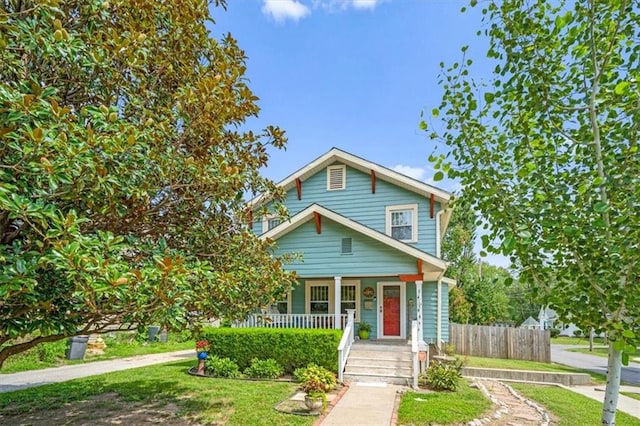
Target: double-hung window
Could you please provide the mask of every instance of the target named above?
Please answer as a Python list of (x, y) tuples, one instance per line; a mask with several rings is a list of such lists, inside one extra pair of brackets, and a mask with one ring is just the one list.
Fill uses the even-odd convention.
[(275, 215), (272, 215), (268, 216), (264, 216), (263, 219), (263, 232), (266, 232), (274, 228), (279, 225), (282, 221), (280, 217)]
[(387, 235), (404, 242), (417, 242), (418, 238), (418, 231), (417, 227), (418, 219), (418, 208), (417, 204), (409, 204), (405, 205), (386, 206), (386, 231)]
[[(335, 311), (335, 300), (336, 294), (334, 281), (330, 280), (307, 280), (305, 287), (306, 292), (305, 309), (305, 313), (310, 314), (333, 314)], [(340, 310), (342, 314), (346, 314), (347, 309), (356, 309), (356, 321), (359, 321), (360, 315), (360, 281), (356, 280), (346, 279), (341, 281), (340, 296)]]

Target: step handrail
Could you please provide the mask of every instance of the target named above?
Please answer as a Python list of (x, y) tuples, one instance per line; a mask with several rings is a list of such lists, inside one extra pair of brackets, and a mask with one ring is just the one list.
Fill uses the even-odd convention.
[(351, 309), (347, 309), (347, 322), (343, 332), (343, 334), (338, 347), (338, 359), (339, 363), (338, 368), (338, 381), (342, 384), (344, 376), (344, 371), (351, 348), (352, 344), (354, 341), (354, 328), (355, 310)]
[(418, 322), (413, 319), (411, 327), (411, 342), (412, 358), (413, 382), (412, 384), (414, 389), (418, 390), (418, 377), (420, 372), (419, 367), (419, 360), (418, 327)]

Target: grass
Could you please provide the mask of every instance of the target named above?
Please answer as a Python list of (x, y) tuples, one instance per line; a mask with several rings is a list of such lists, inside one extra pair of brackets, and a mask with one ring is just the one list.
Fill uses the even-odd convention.
[(67, 339), (55, 342), (41, 344), (25, 352), (8, 358), (3, 365), (0, 373), (11, 373), (86, 362), (133, 356), (175, 351), (194, 348), (194, 341), (190, 337), (170, 332), (166, 343), (155, 342), (151, 343), (144, 340), (144, 336), (140, 336), (135, 333), (127, 332), (119, 332), (101, 336), (107, 346), (104, 350), (104, 354), (96, 355), (87, 352), (83, 361), (70, 361), (65, 358), (65, 353), (67, 346)]
[[(586, 348), (581, 348), (569, 349), (573, 352), (577, 352), (589, 354), (598, 356), (603, 357), (608, 357), (608, 347), (594, 347), (592, 352), (588, 350), (590, 349)], [(640, 357), (640, 349), (637, 349), (635, 353), (630, 356), (631, 360), (632, 359), (636, 357)]]
[[(591, 425), (601, 424), (601, 418), (602, 404), (589, 398), (566, 389), (554, 386), (541, 386), (525, 384), (513, 383), (512, 387), (528, 398), (533, 400), (544, 406), (548, 410), (559, 419), (558, 426)], [(640, 420), (625, 413), (618, 411), (616, 418), (616, 426), (640, 426)]]
[(461, 382), (459, 389), (455, 392), (438, 392), (424, 393), (408, 392), (402, 398), (398, 411), (398, 425), (456, 424), (465, 423), (479, 417), (491, 408), (491, 403), (479, 390), (470, 387), (466, 380)]
[[(552, 344), (575, 345), (589, 345), (589, 337), (579, 337), (557, 336), (559, 337), (552, 338), (551, 341)], [(603, 338), (598, 337), (594, 337), (594, 345), (605, 345)]]
[(640, 401), (640, 395), (639, 393), (631, 392), (620, 392), (621, 394), (626, 396)]
[(0, 418), (11, 424), (18, 424), (21, 416), (29, 415), (35, 412), (53, 410), (66, 404), (80, 403), (93, 396), (105, 394), (116, 394), (118, 398), (110, 398), (106, 403), (111, 412), (115, 405), (134, 402), (141, 402), (153, 407), (178, 406), (171, 420), (194, 421), (206, 424), (245, 425), (311, 425), (316, 418), (290, 415), (276, 411), (273, 406), (292, 395), (297, 385), (288, 382), (248, 381), (194, 377), (187, 374), (186, 370), (194, 365), (194, 360), (134, 369), (12, 392), (0, 394)]
[(605, 375), (558, 364), (552, 363), (545, 363), (520, 360), (513, 360), (492, 358), (474, 357), (464, 357), (465, 362), (465, 366), (474, 367), (489, 368), (508, 369), (553, 372), (580, 373), (585, 373), (590, 375), (593, 382), (598, 384), (602, 383), (606, 383), (606, 377)]

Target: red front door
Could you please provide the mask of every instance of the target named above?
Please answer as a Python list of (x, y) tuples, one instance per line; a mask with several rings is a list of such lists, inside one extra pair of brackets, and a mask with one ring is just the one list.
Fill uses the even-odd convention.
[(400, 286), (392, 285), (393, 286), (385, 285), (383, 288), (383, 336), (394, 336), (401, 337), (401, 332), (400, 322), (401, 318), (401, 307)]

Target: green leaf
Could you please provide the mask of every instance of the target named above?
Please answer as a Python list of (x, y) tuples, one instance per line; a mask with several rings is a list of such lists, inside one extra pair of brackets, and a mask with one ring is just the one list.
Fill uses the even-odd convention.
[(425, 121), (423, 120), (421, 120), (419, 124), (419, 128), (424, 131), (427, 130), (427, 125)]
[(434, 175), (433, 179), (437, 182), (437, 181), (441, 181), (444, 177), (444, 173), (441, 171), (437, 171)]
[(490, 103), (493, 102), (495, 96), (494, 93), (489, 92), (485, 92), (484, 95), (484, 99), (486, 103)]
[(609, 207), (608, 203), (601, 201), (599, 201), (595, 203), (593, 207), (593, 210), (598, 213), (602, 213), (608, 210), (610, 208)]
[(433, 108), (431, 112), (433, 117), (436, 118), (439, 116), (439, 109), (437, 108)]
[(629, 329), (622, 331), (622, 336), (627, 339), (634, 339), (635, 337), (635, 333), (631, 330), (627, 330)]
[(625, 342), (622, 340), (617, 340), (613, 342), (613, 349), (617, 351), (623, 351), (625, 347)]
[(630, 86), (630, 83), (626, 81), (622, 81), (616, 85), (614, 90), (615, 94), (620, 95), (621, 95), (627, 92)]
[(624, 352), (621, 355), (621, 360), (623, 365), (628, 366), (629, 364), (629, 358), (630, 358), (628, 353)]

